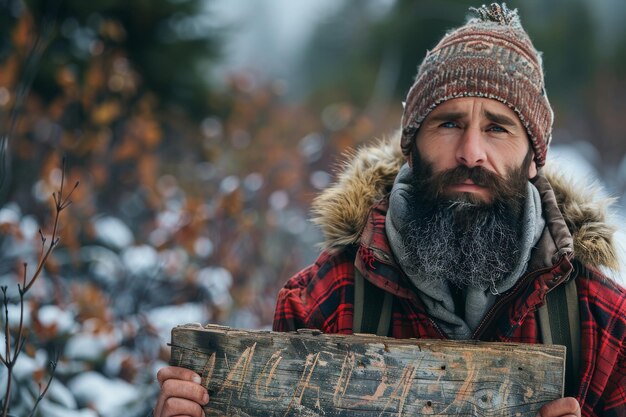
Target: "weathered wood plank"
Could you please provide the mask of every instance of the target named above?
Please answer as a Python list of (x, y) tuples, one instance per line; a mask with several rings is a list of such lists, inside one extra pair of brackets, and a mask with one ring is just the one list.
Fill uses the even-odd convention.
[(253, 332), (214, 326), (185, 325), (172, 329), (172, 364), (192, 369), (201, 375), (211, 397), (209, 406), (204, 409), (207, 416), (409, 416), (433, 415), (442, 416), (533, 416), (543, 403), (563, 396), (565, 348), (560, 346), (430, 340), (400, 340), (369, 335), (325, 335), (311, 330), (295, 333)]

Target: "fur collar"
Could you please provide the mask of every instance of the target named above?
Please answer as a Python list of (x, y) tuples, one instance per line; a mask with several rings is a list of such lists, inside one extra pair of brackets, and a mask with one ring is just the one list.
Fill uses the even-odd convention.
[[(399, 134), (388, 137), (346, 155), (335, 184), (323, 191), (312, 203), (313, 222), (320, 226), (324, 235), (324, 240), (321, 245), (325, 250), (358, 243), (371, 206), (390, 192), (397, 173), (405, 160), (399, 145)], [(619, 266), (612, 236), (615, 230), (607, 221), (608, 209), (611, 199), (597, 199), (597, 190), (589, 187), (582, 187), (571, 183), (546, 166), (542, 171), (554, 190), (560, 210), (573, 237), (575, 257), (584, 264), (615, 269)]]

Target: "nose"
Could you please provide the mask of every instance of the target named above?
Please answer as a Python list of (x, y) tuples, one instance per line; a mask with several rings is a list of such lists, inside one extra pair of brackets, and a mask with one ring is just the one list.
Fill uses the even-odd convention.
[(482, 166), (486, 160), (485, 146), (480, 129), (471, 128), (467, 128), (463, 133), (459, 139), (456, 151), (456, 159), (458, 163), (469, 167)]

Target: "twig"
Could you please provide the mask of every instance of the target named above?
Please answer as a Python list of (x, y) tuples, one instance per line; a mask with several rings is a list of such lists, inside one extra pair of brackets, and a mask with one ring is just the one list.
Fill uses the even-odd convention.
[[(63, 194), (63, 188), (65, 181), (65, 159), (63, 157), (61, 182), (58, 194), (53, 192), (53, 197), (55, 204), (55, 214), (50, 241), (47, 248), (41, 252), (37, 267), (30, 279), (27, 279), (27, 264), (24, 262), (24, 270), (22, 280), (22, 285), (18, 284), (20, 308), (20, 317), (17, 336), (15, 343), (13, 355), (11, 355), (11, 339), (8, 312), (8, 308), (9, 300), (7, 294), (7, 287), (3, 285), (0, 289), (3, 293), (3, 301), (5, 312), (5, 353), (4, 358), (0, 353), (0, 358), (3, 365), (7, 368), (8, 374), (8, 381), (2, 406), (2, 417), (7, 417), (12, 384), (13, 368), (19, 356), (23, 349), (26, 339), (23, 333), (24, 329), (24, 312), (25, 296), (40, 276), (46, 263), (55, 247), (58, 245), (60, 239), (57, 235), (59, 228), (59, 221), (61, 212), (67, 208), (71, 203), (70, 197), (79, 185), (78, 180), (74, 185), (71, 191), (65, 197)], [(54, 375), (52, 375), (44, 391), (40, 396), (35, 405), (35, 408), (47, 390)], [(47, 240), (40, 230), (43, 249)], [(56, 361), (54, 361), (53, 371), (56, 368)]]
[(43, 391), (41, 391), (28, 417), (33, 417), (36, 410), (39, 404), (43, 398), (46, 394), (49, 388), (54, 377), (58, 361), (58, 352), (54, 361), (50, 361), (50, 366), (51, 370), (50, 372), (50, 376), (46, 385)]
[(10, 334), (9, 330), (8, 309), (7, 286), (3, 286), (0, 288), (3, 293), (3, 302), (5, 309), (5, 350), (6, 358), (2, 357), (2, 361), (5, 365), (11, 363), (10, 350)]
[(9, 325), (8, 314), (8, 307), (7, 286), (2, 286), (1, 289), (3, 293), (3, 301), (5, 309), (5, 357), (3, 361), (7, 369), (7, 385), (3, 402), (2, 416), (6, 417), (8, 412), (13, 376), (13, 368), (16, 362), (11, 358)]
[[(73, 188), (67, 196), (63, 199), (63, 186), (65, 179), (65, 158), (63, 158), (63, 165), (61, 182), (59, 194), (53, 193), (53, 197), (55, 204), (55, 216), (51, 238), (48, 248), (40, 259), (36, 270), (29, 282), (24, 287), (23, 291), (24, 293), (28, 292), (39, 276), (44, 266), (53, 250), (57, 245), (60, 239), (60, 238), (56, 236), (58, 230), (59, 218), (61, 212), (71, 204), (70, 197), (79, 185), (79, 180), (75, 183)], [(42, 245), (45, 245), (46, 240), (42, 233)]]
[[(32, 47), (28, 52), (20, 81), (17, 85), (14, 104), (10, 117), (7, 130), (0, 132), (0, 202), (4, 190), (10, 181), (10, 143), (23, 110), (24, 103), (30, 91), (31, 86), (38, 69), (40, 60), (52, 39), (56, 20), (56, 13), (48, 12), (42, 21), (40, 34), (36, 37)], [(9, 324), (7, 286), (2, 286), (5, 326), (5, 349), (4, 356), (0, 355), (0, 361), (7, 369), (7, 385), (2, 405), (2, 417), (7, 417), (9, 408), (13, 377), (13, 369), (25, 343), (24, 330), (24, 297), (36, 281), (52, 251), (59, 241), (57, 234), (60, 212), (70, 204), (69, 197), (79, 184), (77, 183), (67, 197), (63, 199), (64, 175), (61, 181), (61, 188), (58, 198), (54, 195), (56, 211), (51, 242), (44, 254), (45, 240), (42, 233), (42, 253), (36, 271), (27, 283), (27, 265), (24, 263), (24, 270), (22, 287), (18, 284), (20, 299), (20, 317), (17, 337), (15, 341), (15, 349), (11, 357), (11, 337)], [(47, 391), (53, 378), (56, 365), (55, 360), (52, 373), (46, 387), (37, 400), (31, 413), (31, 417), (37, 406)], [(63, 176), (65, 169), (65, 160), (63, 166)]]

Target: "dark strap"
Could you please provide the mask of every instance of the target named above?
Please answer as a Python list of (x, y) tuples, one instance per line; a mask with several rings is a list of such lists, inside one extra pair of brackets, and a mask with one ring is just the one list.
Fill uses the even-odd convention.
[(376, 286), (366, 279), (355, 266), (354, 301), (353, 324), (353, 332), (375, 334), (379, 336), (388, 336), (391, 319), (392, 303), (392, 295)]
[(558, 286), (547, 294), (546, 302), (539, 310), (540, 327), (544, 344), (553, 344), (566, 346), (565, 396), (575, 396), (579, 389), (580, 347), (580, 321), (578, 299), (575, 279), (570, 279), (567, 283)]

